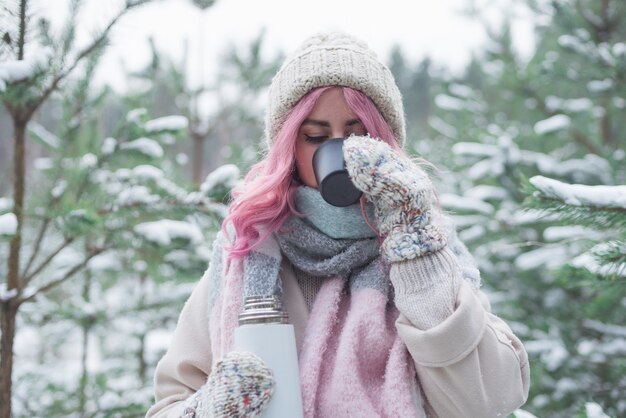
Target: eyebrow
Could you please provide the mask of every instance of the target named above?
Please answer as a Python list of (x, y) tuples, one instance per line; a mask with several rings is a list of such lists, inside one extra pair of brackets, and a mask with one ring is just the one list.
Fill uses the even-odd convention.
[[(327, 121), (318, 120), (312, 119), (305, 119), (302, 124), (303, 125), (309, 124), (324, 127), (330, 127), (330, 123)], [(347, 126), (351, 126), (361, 122), (361, 120), (359, 119), (352, 119), (348, 121), (347, 121), (345, 125)]]

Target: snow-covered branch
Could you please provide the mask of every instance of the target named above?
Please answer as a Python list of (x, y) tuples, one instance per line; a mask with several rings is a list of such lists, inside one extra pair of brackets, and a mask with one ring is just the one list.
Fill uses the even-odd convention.
[(534, 176), (528, 180), (545, 196), (561, 200), (569, 205), (580, 206), (591, 206), (601, 208), (615, 208), (626, 209), (626, 186), (622, 185), (618, 186), (608, 186), (602, 185), (592, 186), (577, 184), (569, 184), (542, 176)]

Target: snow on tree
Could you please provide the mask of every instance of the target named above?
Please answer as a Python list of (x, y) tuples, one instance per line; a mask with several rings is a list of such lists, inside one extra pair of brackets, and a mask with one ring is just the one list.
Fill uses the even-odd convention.
[[(127, 104), (107, 87), (96, 87), (92, 82), (109, 35), (122, 15), (146, 1), (127, 1), (88, 45), (77, 47), (74, 39), (80, 2), (71, 2), (69, 20), (59, 33), (54, 33), (44, 17), (36, 27), (30, 21), (29, 1), (15, 1), (16, 18), (4, 34), (0, 62), (0, 98), (12, 121), (14, 150), (13, 197), (0, 197), (0, 258), (8, 260), (7, 280), (0, 283), (0, 303), (2, 307), (2, 358), (0, 362), (0, 417), (45, 416), (49, 417), (130, 415), (144, 412), (152, 401), (152, 367), (163, 351), (163, 327), (171, 327), (192, 287), (207, 266), (212, 236), (224, 215), (225, 206), (184, 182), (172, 161), (172, 141), (185, 138), (186, 116), (138, 111), (126, 104), (122, 109), (129, 115), (118, 119), (117, 126), (103, 129), (103, 110), (112, 99)], [(26, 165), (26, 147), (39, 147), (45, 154), (31, 165)], [(37, 117), (44, 111), (50, 118)]]
[(623, 349), (626, 339), (616, 328), (626, 321), (626, 289), (623, 284), (625, 228), (626, 217), (622, 203), (626, 176), (624, 132), (626, 128), (625, 44), (626, 34), (626, 4), (615, 0), (601, 2), (560, 0), (551, 2), (528, 0), (506, 9), (512, 21), (518, 15), (535, 18), (536, 45), (532, 56), (523, 60), (514, 48), (512, 26), (507, 20), (499, 29), (488, 25), (480, 10), (495, 8), (495, 2), (474, 1), (471, 16), (486, 22), (490, 41), (485, 50), (475, 54), (464, 75), (449, 75), (445, 71), (431, 72), (431, 105), (427, 125), (409, 132), (409, 143), (414, 151), (447, 171), (441, 178), (440, 202), (454, 216), (460, 236), (477, 260), (495, 313), (504, 317), (525, 344), (531, 357), (531, 395), (524, 409), (539, 416), (621, 416), (625, 414), (626, 360)]

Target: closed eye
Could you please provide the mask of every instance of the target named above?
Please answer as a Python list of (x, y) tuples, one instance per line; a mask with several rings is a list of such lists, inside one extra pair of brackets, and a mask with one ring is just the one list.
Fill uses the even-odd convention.
[(305, 141), (311, 143), (320, 143), (328, 139), (328, 136), (314, 136), (304, 135), (305, 137)]

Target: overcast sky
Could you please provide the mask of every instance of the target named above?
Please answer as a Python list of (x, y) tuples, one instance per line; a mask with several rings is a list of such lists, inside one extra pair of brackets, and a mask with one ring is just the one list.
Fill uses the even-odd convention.
[[(212, 81), (219, 57), (229, 45), (244, 46), (257, 36), (262, 28), (266, 28), (266, 56), (274, 56), (278, 50), (290, 52), (311, 34), (324, 29), (342, 29), (364, 40), (386, 61), (393, 43), (401, 44), (412, 64), (429, 55), (436, 63), (456, 71), (465, 66), (473, 50), (479, 49), (486, 41), (484, 26), (478, 20), (462, 16), (461, 11), (470, 4), (471, 0), (445, 0), (437, 1), (415, 0), (317, 0), (313, 1), (293, 0), (217, 0), (214, 6), (202, 12), (188, 0), (157, 0), (128, 14), (113, 31), (112, 44), (104, 60), (98, 79), (117, 88), (124, 88), (119, 66), (122, 59), (130, 69), (137, 69), (149, 59), (148, 37), (153, 36), (158, 47), (176, 58), (180, 58), (184, 40), (189, 41), (191, 77), (193, 83)], [(78, 27), (79, 43), (85, 44), (90, 37), (120, 6), (120, 0), (85, 0)], [(527, 55), (533, 43), (531, 22), (520, 8), (516, 13), (523, 16), (514, 21), (514, 38), (519, 51)], [(67, 13), (69, 0), (40, 1), (35, 3), (33, 12), (50, 17), (54, 26), (59, 27)], [(492, 23), (501, 20), (505, 10), (511, 11), (514, 0), (474, 0), (487, 12), (487, 17)]]

